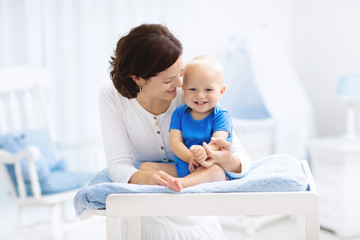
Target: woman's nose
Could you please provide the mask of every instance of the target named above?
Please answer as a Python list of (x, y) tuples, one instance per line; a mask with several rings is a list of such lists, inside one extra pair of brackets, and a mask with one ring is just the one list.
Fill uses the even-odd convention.
[(181, 77), (177, 76), (179, 77), (176, 77), (176, 81), (174, 81), (174, 82), (176, 86), (177, 87), (181, 87), (183, 83), (182, 84), (182, 80)]

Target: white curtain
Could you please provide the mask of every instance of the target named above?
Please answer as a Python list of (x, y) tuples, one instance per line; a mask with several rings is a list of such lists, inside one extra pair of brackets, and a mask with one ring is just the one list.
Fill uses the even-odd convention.
[(181, 18), (169, 18), (169, 8), (175, 8), (181, 12), (182, 5), (174, 1), (169, 5), (168, 1), (149, 1), (89, 0), (0, 0), (0, 68), (19, 65), (27, 65), (37, 67), (43, 67), (50, 70), (54, 78), (52, 85), (52, 113), (55, 124), (58, 139), (63, 142), (76, 142), (100, 134), (97, 101), (98, 88), (106, 81), (110, 81), (108, 71), (110, 57), (117, 41), (120, 36), (126, 33), (133, 27), (140, 24), (149, 22), (156, 23), (166, 23), (173, 26), (177, 29), (181, 29)]
[(312, 107), (306, 92), (292, 65), (284, 52), (283, 47), (279, 43), (271, 28), (264, 26), (252, 30), (238, 37), (234, 37), (230, 42), (224, 63), (225, 67), (225, 83), (227, 86), (227, 90), (221, 100), (223, 105), (230, 110), (233, 117), (250, 120), (272, 119), (276, 126), (275, 127), (273, 140), (274, 148), (274, 153), (286, 152), (295, 156), (301, 159), (307, 159), (307, 141), (315, 136), (315, 128), (314, 117)]
[(267, 109), (276, 122), (275, 148), (275, 152), (287, 152), (301, 159), (307, 159), (307, 141), (315, 136), (315, 121), (311, 102), (296, 72), (271, 29), (267, 27), (263, 27), (246, 35), (245, 39), (251, 63), (254, 73), (254, 81), (263, 99), (265, 105)]
[[(106, 81), (110, 81), (108, 71), (110, 57), (120, 36), (125, 34), (133, 27), (143, 23), (163, 23), (183, 42), (185, 61), (199, 54), (210, 54), (220, 59), (224, 58), (229, 41), (229, 36), (241, 34), (245, 30), (266, 24), (273, 25), (276, 30), (281, 33), (286, 46), (288, 37), (289, 21), (284, 21), (288, 16), (289, 0), (268, 1), (264, 0), (226, 0), (222, 1), (214, 0), (184, 0), (180, 1), (174, 0), (0, 0), (0, 68), (18, 65), (26, 65), (45, 68), (50, 70), (54, 78), (52, 85), (51, 103), (56, 135), (60, 141), (67, 143), (81, 141), (89, 137), (100, 135), (100, 128), (97, 103), (99, 87)], [(253, 101), (255, 96), (247, 101)]]

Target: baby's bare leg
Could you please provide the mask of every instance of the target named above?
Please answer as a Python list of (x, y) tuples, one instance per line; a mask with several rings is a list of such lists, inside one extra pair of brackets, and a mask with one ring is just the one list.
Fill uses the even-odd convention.
[(150, 162), (146, 162), (140, 165), (140, 170), (143, 171), (159, 171), (159, 170), (163, 171), (168, 174), (174, 177), (178, 177), (175, 166), (172, 164), (160, 163)]
[(196, 185), (202, 183), (220, 181), (224, 181), (226, 180), (226, 176), (224, 171), (219, 165), (215, 164), (213, 164), (208, 168), (202, 167), (202, 166), (196, 169), (196, 171), (195, 171), (183, 178), (179, 178), (169, 179), (168, 182), (168, 187), (175, 191), (180, 191), (184, 188)]

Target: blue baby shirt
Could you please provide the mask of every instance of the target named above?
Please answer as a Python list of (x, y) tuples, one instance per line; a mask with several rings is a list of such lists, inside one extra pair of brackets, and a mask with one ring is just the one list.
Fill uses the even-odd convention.
[[(191, 109), (185, 104), (178, 107), (173, 113), (170, 125), (170, 129), (177, 129), (182, 131), (182, 135), (184, 144), (187, 148), (189, 148), (194, 145), (202, 145), (204, 142), (209, 143), (214, 132), (219, 131), (227, 131), (229, 134), (227, 140), (231, 142), (232, 138), (232, 124), (230, 115), (227, 110), (218, 105), (214, 109), (208, 116), (201, 120), (194, 120), (191, 115), (190, 110)], [(176, 170), (179, 177), (184, 177), (190, 174), (189, 167), (188, 163), (183, 161), (176, 156), (174, 156)], [(232, 176), (227, 175), (230, 180)]]
[(189, 107), (185, 104), (178, 107), (173, 113), (170, 126), (170, 130), (175, 129), (182, 131), (183, 141), (186, 147), (189, 148), (193, 145), (202, 145), (204, 142), (209, 143), (214, 132), (219, 131), (226, 131), (229, 133), (227, 141), (232, 142), (232, 126), (231, 117), (228, 111), (219, 105), (216, 106), (211, 114), (210, 114), (205, 118), (201, 120), (194, 120), (191, 115)]

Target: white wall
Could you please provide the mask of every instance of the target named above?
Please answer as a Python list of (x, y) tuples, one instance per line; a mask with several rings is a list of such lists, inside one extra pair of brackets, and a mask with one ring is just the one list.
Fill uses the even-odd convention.
[(52, 70), (56, 76), (55, 108), (58, 112), (60, 139), (72, 139), (81, 135), (94, 134), (99, 128), (98, 120), (90, 114), (97, 114), (95, 85), (108, 81), (108, 61), (116, 42), (121, 35), (125, 34), (133, 27), (143, 23), (165, 23), (183, 43), (185, 61), (195, 55), (205, 53), (212, 54), (219, 58), (223, 58), (229, 37), (266, 24), (271, 27), (289, 55), (294, 66), (309, 95), (314, 107), (319, 137), (343, 134), (345, 124), (345, 103), (336, 97), (335, 89), (340, 74), (359, 73), (360, 57), (360, 13), (360, 1), (354, 0), (184, 0), (119, 0), (97, 1), (90, 3), (85, 0), (65, 1), (50, 0), (46, 1), (40, 0), (24, 1), (0, 0), (0, 67), (16, 64), (44, 65)]
[[(186, 1), (184, 6), (186, 14), (183, 18), (184, 25), (180, 32), (176, 27), (172, 30), (177, 33), (184, 45), (186, 59), (200, 53), (208, 52), (222, 59), (224, 55), (228, 38), (232, 35), (238, 35), (252, 28), (267, 24), (272, 28), (288, 54), (308, 94), (314, 110), (318, 137), (336, 136), (344, 134), (346, 117), (346, 103), (336, 96), (336, 89), (339, 77), (344, 74), (360, 74), (360, 1), (356, 0), (258, 0), (252, 1), (248, 0), (234, 1), (229, 0), (221, 1)], [(360, 133), (360, 107), (357, 105), (357, 128)]]
[[(290, 11), (290, 27), (291, 43), (292, 45), (290, 54), (294, 65), (309, 95), (314, 107), (318, 133), (319, 137), (338, 135), (344, 134), (345, 128), (345, 122), (346, 104), (336, 96), (336, 87), (340, 75), (345, 74), (360, 74), (360, 1), (354, 0), (292, 0)], [(359, 129), (360, 123), (358, 118), (357, 123)]]
[[(336, 96), (336, 88), (339, 77), (343, 74), (360, 74), (360, 1), (356, 0), (244, 0), (238, 1), (234, 0), (216, 1), (196, 0), (198, 1), (183, 1), (180, 10), (185, 15), (176, 17), (182, 18), (181, 29), (178, 22), (170, 21), (165, 22), (169, 27), (179, 38), (184, 46), (186, 60), (195, 55), (202, 53), (210, 53), (220, 58), (224, 57), (226, 46), (231, 35), (237, 35), (265, 24), (269, 25), (274, 31), (278, 39), (282, 43), (306, 90), (313, 105), (318, 137), (335, 136), (341, 135), (345, 133), (346, 103)], [(357, 128), (360, 132), (360, 107), (357, 106)]]
[(182, 7), (183, 15), (178, 15), (182, 22), (182, 29), (178, 28), (179, 24), (173, 25), (169, 22), (165, 22), (169, 27), (179, 38), (182, 42), (184, 46), (185, 59), (199, 54), (210, 53), (215, 55), (221, 59), (224, 55), (230, 36), (235, 35), (239, 35), (250, 30), (264, 25), (268, 25), (272, 27), (285, 47), (288, 48), (290, 39), (289, 30), (289, 0), (274, 0), (270, 1), (264, 0), (198, 0), (194, 1), (190, 0), (188, 1), (182, 1)]
[(97, 86), (109, 81), (108, 68), (108, 62), (118, 39), (132, 28), (143, 23), (164, 23), (180, 39), (184, 46), (184, 56), (186, 61), (198, 54), (212, 54), (219, 58), (223, 57), (230, 36), (240, 34), (247, 30), (267, 24), (273, 27), (281, 42), (288, 48), (290, 44), (289, 25), (289, 0), (221, 0), (113, 0), (89, 2), (85, 0), (64, 1), (50, 0), (15, 0), (0, 0), (0, 67), (5, 67), (21, 64), (47, 68), (51, 70), (55, 78), (52, 97), (53, 106), (58, 138), (62, 141), (78, 141), (90, 136), (97, 135), (100, 130), (97, 107)]

